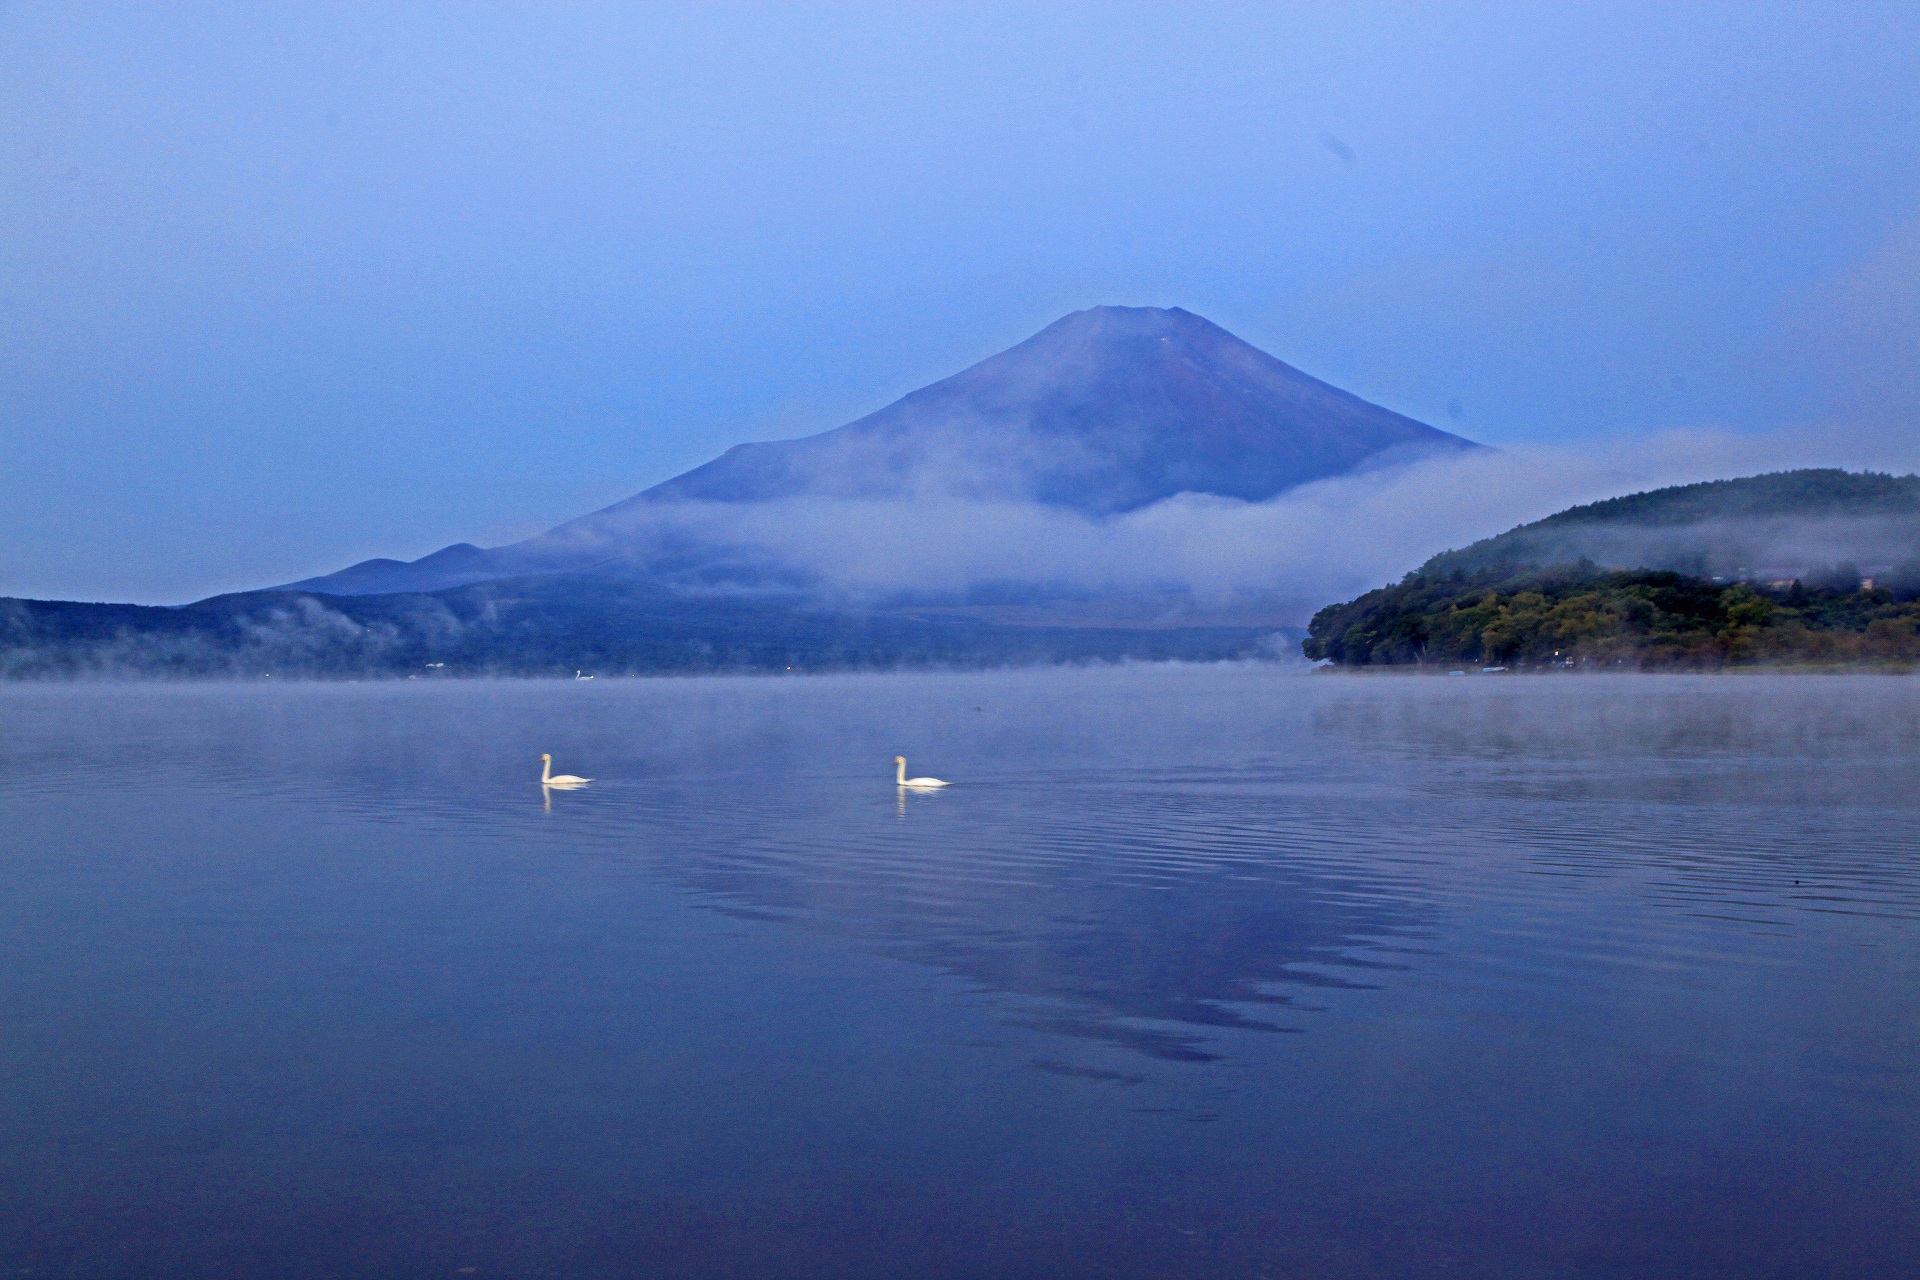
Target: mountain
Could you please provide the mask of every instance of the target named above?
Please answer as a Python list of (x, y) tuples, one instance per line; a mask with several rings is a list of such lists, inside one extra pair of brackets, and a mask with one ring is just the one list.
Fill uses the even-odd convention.
[(1577, 507), (1431, 560), (1399, 582), (1322, 610), (1312, 620), (1303, 653), (1344, 666), (1413, 665), (1596, 667), (1711, 667), (1760, 663), (1911, 666), (1920, 661), (1920, 478), (1821, 469), (1796, 471), (1662, 489)]
[(1806, 469), (1666, 488), (1575, 507), (1458, 550), (1437, 554), (1416, 572), (1428, 577), (1508, 566), (1545, 566), (1589, 561), (1602, 567), (1660, 569), (1728, 579), (1789, 580), (1844, 563), (1881, 571), (1920, 555), (1920, 477), (1848, 472), (1836, 469)]
[(804, 501), (1030, 503), (1098, 518), (1124, 513), (1186, 492), (1260, 501), (1301, 484), (1441, 451), (1478, 449), (1479, 445), (1376, 406), (1294, 369), (1202, 318), (1180, 309), (1099, 307), (1071, 314), (1014, 347), (840, 428), (800, 439), (738, 445), (710, 463), (527, 541), (487, 551), (461, 543), (414, 562), (372, 560), (285, 589), (348, 595), (439, 589), (498, 577), (593, 571), (801, 585), (766, 545), (743, 546), (711, 533), (689, 534), (672, 523), (676, 510)]
[[(1096, 542), (1117, 536), (1110, 522), (1183, 493), (1257, 502), (1311, 481), (1477, 445), (1380, 408), (1303, 374), (1203, 319), (1178, 309), (1100, 307), (1071, 314), (1015, 347), (836, 430), (796, 440), (750, 444), (624, 501), (505, 548), (455, 544), (411, 563), (381, 558), (283, 588), (217, 597), (177, 609), (0, 599), (0, 676), (55, 678), (85, 674), (346, 676), (833, 669), (1094, 660), (1272, 656), (1275, 637), (1298, 634), (1263, 601), (1194, 604), (1190, 584), (1148, 578), (1119, 592), (1084, 582), (993, 576), (1032, 540), (1065, 529)], [(834, 558), (880, 548), (903, 573), (836, 580)], [(987, 551), (944, 577), (927, 569), (927, 552)]]
[(991, 501), (1029, 501), (1100, 515), (1131, 510), (1186, 491), (1259, 501), (1308, 481), (1339, 475), (1393, 450), (1471, 447), (1461, 439), (1374, 405), (1303, 374), (1199, 316), (1177, 309), (1101, 307), (1071, 314), (1018, 345), (843, 427), (805, 439), (742, 445), (629, 501), (696, 500), (733, 503), (798, 497), (911, 498), (930, 492)]

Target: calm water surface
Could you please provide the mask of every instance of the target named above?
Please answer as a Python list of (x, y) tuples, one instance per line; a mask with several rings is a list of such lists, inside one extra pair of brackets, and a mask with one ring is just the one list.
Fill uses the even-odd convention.
[[(501, 684), (0, 688), (0, 1277), (1885, 1277), (1920, 1272), (1920, 681), (1863, 677), (1349, 679), (1243, 668), (981, 675)], [(903, 796), (890, 781), (898, 753), (953, 788)], [(594, 785), (542, 795), (538, 753)]]

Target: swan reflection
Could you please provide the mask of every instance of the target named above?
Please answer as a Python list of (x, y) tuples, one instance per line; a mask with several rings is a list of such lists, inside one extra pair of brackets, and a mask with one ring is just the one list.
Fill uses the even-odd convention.
[(909, 785), (901, 785), (896, 787), (896, 816), (903, 820), (907, 814), (909, 794), (917, 796), (917, 803), (930, 803), (933, 797), (939, 795), (938, 791), (928, 788), (916, 788)]

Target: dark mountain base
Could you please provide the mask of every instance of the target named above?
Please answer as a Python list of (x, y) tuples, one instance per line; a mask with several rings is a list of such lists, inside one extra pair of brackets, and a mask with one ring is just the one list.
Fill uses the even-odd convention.
[(1208, 661), (1279, 656), (1291, 641), (1270, 628), (1204, 627), (1162, 630), (1004, 625), (961, 618), (824, 610), (781, 600), (676, 595), (628, 583), (549, 575), (540, 579), (484, 583), (428, 594), (339, 597), (290, 592), (264, 592), (218, 597), (180, 608), (0, 599), (0, 679), (55, 679), (100, 676), (329, 678), (694, 673), (986, 667), (1131, 659)]
[(1509, 667), (1706, 668), (1762, 664), (1911, 666), (1920, 662), (1920, 599), (1880, 587), (1845, 585), (1768, 587), (1752, 583), (1726, 584), (1666, 571), (1606, 571), (1590, 565), (1492, 568), (1472, 573), (1422, 574), (1322, 611), (1311, 621), (1304, 654), (1351, 668), (1399, 664), (1500, 665)]

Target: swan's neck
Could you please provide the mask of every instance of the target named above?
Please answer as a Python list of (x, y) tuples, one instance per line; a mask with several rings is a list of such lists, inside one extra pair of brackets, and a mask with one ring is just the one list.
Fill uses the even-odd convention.
[(905, 775), (906, 769), (904, 759), (896, 764), (897, 778), (897, 782), (903, 786), (906, 780)]
[(543, 760), (542, 775), (542, 782), (544, 786), (550, 779), (550, 760)]

